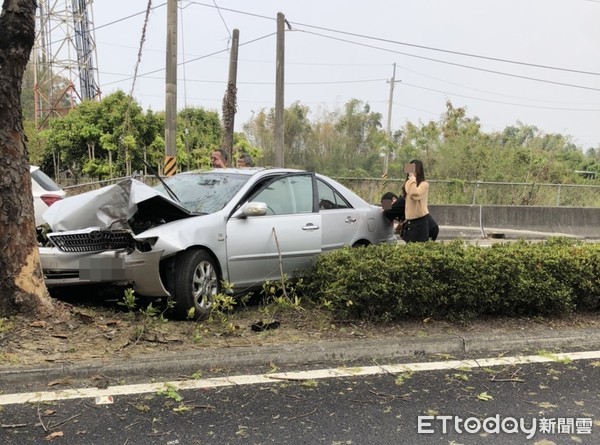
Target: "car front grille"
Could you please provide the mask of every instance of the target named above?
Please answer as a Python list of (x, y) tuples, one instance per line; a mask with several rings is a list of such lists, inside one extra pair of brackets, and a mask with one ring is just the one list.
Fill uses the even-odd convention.
[(86, 233), (54, 233), (48, 234), (49, 239), (60, 251), (73, 253), (94, 252), (119, 249), (134, 249), (134, 242), (131, 232), (124, 230), (94, 230)]

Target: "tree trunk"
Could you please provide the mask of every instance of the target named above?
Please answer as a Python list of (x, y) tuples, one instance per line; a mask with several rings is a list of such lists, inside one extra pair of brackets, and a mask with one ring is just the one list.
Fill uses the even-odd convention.
[(22, 79), (34, 41), (36, 0), (4, 0), (0, 17), (0, 317), (17, 312), (41, 316), (53, 313), (54, 307), (43, 280), (35, 231), (32, 191), (26, 143), (23, 128), (20, 98)]

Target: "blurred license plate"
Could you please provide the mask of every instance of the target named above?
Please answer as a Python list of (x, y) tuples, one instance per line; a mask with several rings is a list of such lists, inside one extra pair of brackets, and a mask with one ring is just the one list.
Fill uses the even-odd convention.
[(79, 276), (81, 280), (97, 282), (98, 281), (112, 281), (125, 280), (125, 262), (123, 257), (104, 257), (102, 258), (85, 258), (80, 260), (79, 265)]

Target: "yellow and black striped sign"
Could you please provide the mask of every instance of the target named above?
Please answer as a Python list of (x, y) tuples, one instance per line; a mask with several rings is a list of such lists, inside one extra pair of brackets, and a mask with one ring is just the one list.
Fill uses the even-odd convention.
[(177, 173), (176, 158), (177, 157), (165, 156), (164, 168), (163, 172), (165, 176), (172, 176)]

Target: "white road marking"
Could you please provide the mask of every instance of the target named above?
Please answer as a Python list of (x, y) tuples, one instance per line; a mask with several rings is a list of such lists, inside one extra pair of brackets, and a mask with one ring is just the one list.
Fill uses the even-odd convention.
[(87, 398), (95, 398), (99, 400), (112, 400), (114, 396), (148, 393), (154, 393), (168, 389), (179, 390), (206, 389), (231, 386), (274, 383), (278, 381), (300, 381), (346, 377), (369, 376), (384, 374), (396, 374), (406, 372), (413, 372), (515, 365), (533, 363), (544, 363), (572, 360), (587, 360), (600, 359), (600, 351), (579, 352), (551, 354), (462, 360), (454, 360), (374, 366), (350, 367), (342, 367), (325, 369), (252, 375), (244, 375), (142, 384), (111, 386), (105, 389), (91, 388), (83, 388), (53, 391), (46, 391), (0, 395), (0, 405), (47, 402), (63, 400)]

